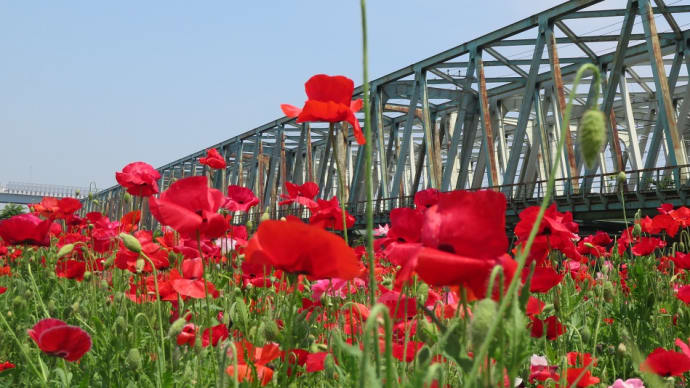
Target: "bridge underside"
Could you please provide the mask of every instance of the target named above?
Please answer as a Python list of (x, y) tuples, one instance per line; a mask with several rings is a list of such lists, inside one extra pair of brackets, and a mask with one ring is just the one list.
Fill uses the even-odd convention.
[[(600, 0), (570, 1), (371, 81), (371, 92), (374, 175), (377, 214), (383, 214), (421, 189), (432, 187), (442, 190), (492, 188), (506, 193), (513, 213), (524, 206), (538, 202), (553, 164), (558, 164), (557, 202), (563, 210), (573, 210), (583, 220), (621, 217), (621, 204), (615, 177), (618, 171), (629, 171), (625, 185), (626, 207), (632, 211), (634, 206), (652, 209), (667, 200), (685, 203), (690, 139), (690, 104), (688, 82), (690, 55), (688, 50), (690, 5), (666, 5), (663, 0), (629, 0), (626, 9), (607, 9), (611, 1)], [(364, 148), (357, 145), (347, 124), (295, 123), (294, 119), (284, 117), (214, 145), (229, 164), (225, 170), (211, 172), (197, 160), (206, 150), (201, 150), (159, 168), (162, 177), (159, 183), (162, 190), (181, 177), (205, 174), (212, 178), (213, 185), (224, 191), (229, 183), (249, 187), (261, 198), (261, 209), (278, 212), (277, 203), (286, 181), (297, 183), (313, 181), (320, 185), (320, 198), (330, 198), (338, 193), (337, 163), (345, 167), (344, 197), (352, 213), (358, 214), (364, 199)], [(586, 169), (579, 155), (576, 130), (584, 111), (596, 105), (607, 115), (607, 142), (594, 169)], [(604, 75), (599, 98), (595, 98), (589, 75), (575, 93), (574, 106), (562, 157), (554, 161), (568, 96), (577, 70), (583, 63), (594, 63)], [(87, 202), (87, 210), (102, 210), (115, 218), (123, 213), (122, 189), (118, 186), (100, 192), (94, 201)], [(356, 88), (355, 97), (363, 97), (361, 87)]]

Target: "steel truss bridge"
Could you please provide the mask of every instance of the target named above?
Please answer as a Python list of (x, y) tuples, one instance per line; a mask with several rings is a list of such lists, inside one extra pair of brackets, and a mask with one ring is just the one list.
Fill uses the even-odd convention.
[[(591, 220), (621, 217), (621, 209), (652, 209), (664, 202), (686, 205), (689, 181), (690, 109), (688, 78), (690, 62), (690, 12), (690, 5), (667, 4), (662, 0), (629, 0), (625, 9), (615, 9), (609, 0), (572, 0), (371, 81), (373, 167), (377, 220), (383, 223), (387, 209), (411, 204), (411, 196), (417, 191), (431, 186), (440, 190), (493, 188), (504, 192), (509, 202), (509, 219), (523, 207), (537, 203), (544, 192), (545, 182), (553, 164), (568, 96), (577, 69), (584, 63), (593, 63), (601, 69), (603, 81), (599, 99), (595, 99), (589, 76), (577, 91), (573, 113), (559, 169), (555, 200), (561, 209), (574, 211), (576, 219)], [(276, 208), (286, 180), (296, 183), (313, 181), (319, 184), (321, 198), (329, 198), (339, 193), (336, 164), (344, 166), (343, 196), (350, 211), (362, 220), (364, 205), (364, 146), (358, 146), (346, 124), (334, 126), (317, 123), (296, 124), (294, 119), (283, 117), (209, 147), (216, 147), (229, 163), (226, 170), (212, 172), (198, 162), (205, 148), (158, 168), (162, 191), (177, 179), (193, 175), (209, 175), (214, 186), (224, 191), (229, 183), (252, 188), (261, 200), (261, 209), (268, 209), (276, 216), (299, 210)], [(608, 139), (595, 168), (584, 168), (576, 139), (579, 120), (586, 109), (598, 105), (608, 118)], [(114, 186), (97, 194), (92, 201), (86, 201), (86, 210), (101, 210), (117, 218), (128, 208), (122, 187)], [(627, 181), (620, 187), (614, 179), (619, 171), (627, 171)], [(353, 98), (364, 97), (360, 85)], [(145, 210), (143, 220), (154, 223)]]

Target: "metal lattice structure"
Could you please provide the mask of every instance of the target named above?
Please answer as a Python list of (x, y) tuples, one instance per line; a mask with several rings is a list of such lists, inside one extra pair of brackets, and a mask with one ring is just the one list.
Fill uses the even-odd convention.
[(83, 199), (90, 193), (90, 189), (83, 187), (43, 184), (16, 182), (8, 182), (5, 184), (0, 184), (0, 203), (6, 203), (27, 204), (38, 203), (44, 197), (54, 197), (58, 198), (71, 197)]
[[(567, 99), (576, 70), (584, 63), (593, 63), (601, 69), (603, 78), (601, 97), (595, 102), (588, 77), (577, 92), (569, 132), (559, 170), (556, 199), (574, 207), (606, 204), (605, 209), (615, 209), (617, 187), (612, 177), (619, 171), (629, 171), (624, 191), (632, 195), (630, 201), (646, 201), (645, 193), (659, 193), (672, 188), (676, 193), (671, 197), (684, 203), (690, 135), (690, 104), (688, 82), (690, 29), (690, 5), (665, 4), (663, 0), (629, 0), (625, 9), (602, 9), (612, 2), (603, 0), (576, 0), (567, 2), (371, 81), (373, 151), (376, 210), (382, 214), (393, 206), (405, 205), (416, 191), (434, 186), (440, 190), (494, 188), (505, 193), (513, 207), (531, 203), (540, 198), (555, 155)], [(165, 190), (174, 180), (191, 175), (208, 174), (217, 188), (224, 189), (229, 183), (249, 187), (261, 198), (261, 208), (277, 211), (277, 200), (286, 180), (296, 183), (314, 181), (321, 187), (320, 198), (329, 198), (338, 192), (336, 158), (345, 168), (344, 196), (352, 213), (359, 213), (364, 196), (364, 148), (357, 145), (346, 125), (329, 128), (328, 124), (312, 123), (299, 124), (285, 116), (215, 145), (228, 163), (227, 170), (212, 173), (197, 161), (204, 149), (157, 168), (161, 174), (160, 187)], [(595, 168), (586, 170), (580, 158), (576, 139), (578, 123), (586, 108), (598, 105), (608, 118), (608, 140)], [(98, 206), (112, 217), (122, 212), (122, 188), (115, 186), (97, 194)], [(363, 97), (361, 86), (355, 89), (355, 97)], [(90, 202), (86, 207), (92, 211), (96, 205)]]

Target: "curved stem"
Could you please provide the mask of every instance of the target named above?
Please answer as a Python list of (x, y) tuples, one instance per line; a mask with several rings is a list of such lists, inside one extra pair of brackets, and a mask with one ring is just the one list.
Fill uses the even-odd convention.
[[(363, 340), (362, 363), (359, 386), (361, 388), (365, 388), (365, 370), (367, 363), (367, 350), (370, 342), (369, 335), (372, 332), (377, 333), (376, 328), (379, 316), (383, 316), (385, 332), (385, 349), (386, 367), (385, 388), (393, 387), (394, 381), (398, 382), (394, 377), (394, 373), (392, 357), (392, 326), (391, 319), (386, 306), (382, 304), (376, 304), (371, 310), (363, 331)], [(374, 346), (378, 351), (378, 333), (374, 342)]]
[(498, 319), (493, 321), (479, 350), (475, 355), (473, 365), (467, 378), (466, 383), (473, 386), (476, 381), (478, 370), (488, 352), (489, 347), (503, 316), (506, 312), (511, 300), (517, 289), (520, 282), (521, 274), (524, 267), (533, 242), (535, 238), (547, 207), (548, 207), (555, 184), (555, 177), (557, 173), (564, 145), (565, 137), (569, 135), (569, 124), (573, 101), (578, 86), (584, 73), (589, 70), (593, 73), (594, 78), (592, 87), (596, 88), (593, 101), (598, 101), (601, 78), (599, 70), (594, 64), (586, 64), (580, 67), (576, 75), (566, 108), (562, 126), (562, 131), (557, 148), (557, 152), (549, 176), (547, 189), (540, 208), (526, 243), (523, 249), (519, 251), (517, 259), (517, 267), (508, 289), (499, 306), (497, 314)]

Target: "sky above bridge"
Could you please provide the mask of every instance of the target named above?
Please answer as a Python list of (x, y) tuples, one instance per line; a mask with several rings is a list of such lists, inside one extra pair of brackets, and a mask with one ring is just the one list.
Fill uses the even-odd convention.
[[(82, 186), (94, 183), (101, 189), (115, 184), (114, 173), (131, 161), (145, 161), (156, 167), (281, 117), (280, 103), (302, 104), (305, 99), (303, 84), (313, 73), (344, 74), (360, 85), (362, 78), (359, 0), (246, 1), (106, 1), (76, 0), (56, 2), (0, 1), (0, 182), (15, 181)], [(560, 3), (555, 0), (495, 0), (473, 1), (441, 0), (372, 0), (368, 1), (370, 68), (370, 78), (376, 78)], [(625, 8), (626, 0), (608, 0), (604, 8)]]

